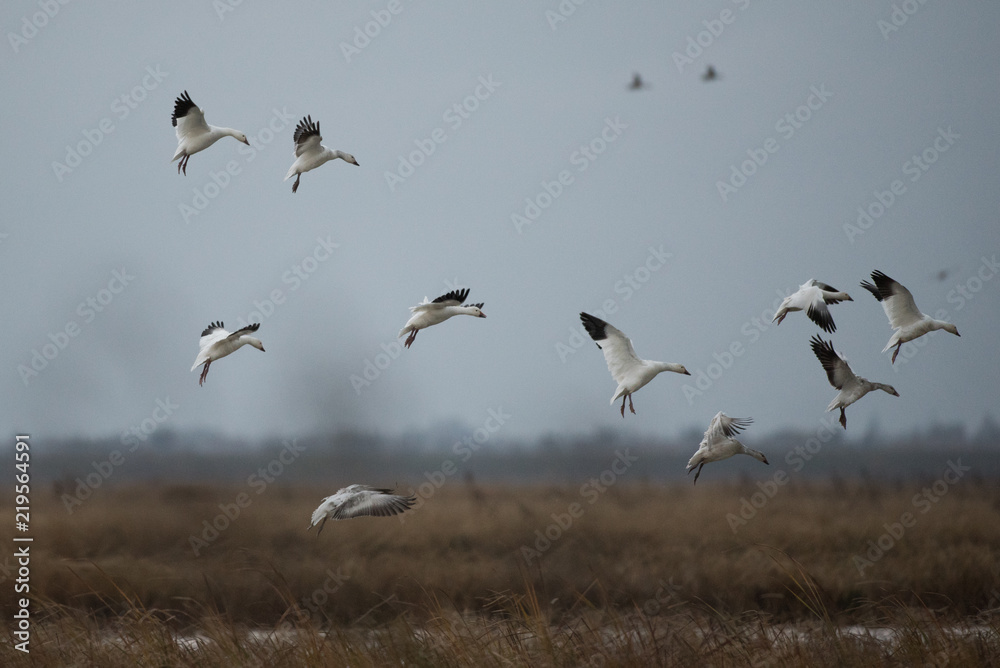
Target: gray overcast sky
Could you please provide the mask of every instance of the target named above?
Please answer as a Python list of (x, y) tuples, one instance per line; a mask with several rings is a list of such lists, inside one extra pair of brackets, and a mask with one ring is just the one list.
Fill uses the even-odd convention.
[[(879, 393), (848, 409), (849, 433), (860, 434), (875, 420), (886, 431), (909, 431), (940, 420), (977, 427), (996, 402), (1000, 286), (993, 263), (1000, 253), (997, 120), (1000, 7), (996, 3), (838, 2), (585, 3), (563, 18), (570, 3), (238, 3), (68, 3), (48, 18), (42, 1), (2, 4), (5, 216), (0, 224), (4, 314), (2, 424), (37, 435), (113, 435), (152, 416), (158, 400), (175, 405), (168, 425), (257, 437), (350, 428), (397, 434), (454, 419), (475, 427), (502, 407), (510, 437), (624, 425), (610, 399), (615, 389), (599, 349), (576, 339), (579, 312), (614, 307), (607, 319), (632, 337), (638, 354), (716, 376), (691, 392), (695, 380), (667, 373), (639, 392), (624, 426), (664, 437), (705, 426), (716, 411), (754, 417), (760, 434), (786, 427), (813, 428), (836, 393), (807, 345), (817, 328), (800, 313), (768, 327), (779, 295), (814, 277), (851, 293), (855, 301), (831, 307), (839, 331), (831, 339), (860, 375), (895, 385), (901, 399)], [(925, 313), (945, 312), (963, 337), (938, 332), (893, 366), (880, 351), (892, 333), (880, 305), (857, 284), (876, 267), (909, 287)], [(254, 149), (227, 138), (191, 158), (186, 177), (176, 175), (172, 101), (186, 89), (212, 124), (241, 129)], [(488, 319), (458, 318), (421, 333), (411, 349), (388, 358), (411, 305), (456, 285), (468, 286)], [(204, 388), (191, 371), (201, 330), (217, 318), (231, 327), (260, 311), (265, 354), (248, 348), (214, 365)], [(336, 161), (304, 175), (297, 195), (282, 179), (292, 161), (294, 123), (307, 113), (321, 123), (325, 145), (355, 154), (360, 168)], [(49, 343), (47, 365), (34, 376), (18, 371)], [(364, 388), (351, 385), (369, 363), (386, 367)], [(638, 93), (626, 89), (634, 71), (650, 85)], [(711, 62), (721, 79), (705, 84), (700, 75)], [(859, 206), (875, 215), (856, 229)]]

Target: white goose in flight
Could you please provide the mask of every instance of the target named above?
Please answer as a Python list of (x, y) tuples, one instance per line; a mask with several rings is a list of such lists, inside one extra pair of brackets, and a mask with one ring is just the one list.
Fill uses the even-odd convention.
[(255, 323), (231, 333), (224, 329), (223, 322), (212, 323), (202, 333), (199, 342), (200, 350), (191, 369), (193, 372), (199, 365), (205, 364), (199, 380), (199, 386), (203, 385), (212, 362), (229, 355), (245, 345), (250, 345), (263, 352), (264, 348), (261, 341), (249, 334), (258, 330), (260, 323)]
[(610, 372), (614, 379), (619, 384), (610, 402), (613, 406), (618, 398), (622, 399), (621, 414), (624, 419), (625, 401), (628, 400), (630, 411), (635, 414), (631, 395), (647, 384), (661, 372), (668, 371), (686, 375), (691, 375), (683, 365), (679, 364), (640, 359), (635, 352), (630, 339), (621, 331), (602, 320), (584, 312), (580, 312), (580, 318), (589, 335), (603, 352)]
[(223, 137), (230, 136), (245, 144), (250, 145), (245, 134), (234, 129), (212, 126), (207, 124), (202, 110), (194, 104), (188, 93), (184, 91), (175, 101), (175, 106), (172, 118), (172, 124), (176, 129), (178, 144), (176, 151), (171, 161), (180, 159), (178, 166), (178, 174), (182, 171), (186, 177), (186, 167), (190, 156), (207, 148)]
[(896, 330), (882, 351), (883, 354), (895, 346), (892, 357), (893, 364), (903, 343), (910, 341), (930, 332), (941, 329), (960, 337), (956, 325), (932, 318), (919, 310), (909, 290), (880, 271), (874, 270), (871, 275), (874, 285), (866, 281), (861, 282), (861, 286), (870, 292), (882, 305), (892, 328)]
[(696, 482), (705, 463), (723, 460), (738, 454), (748, 455), (764, 463), (769, 464), (764, 454), (756, 450), (747, 447), (734, 437), (753, 422), (752, 418), (731, 418), (720, 411), (713, 418), (697, 450), (689, 461), (686, 469), (688, 474), (697, 467), (694, 482)]
[(847, 293), (838, 290), (827, 284), (811, 279), (805, 283), (794, 293), (783, 300), (774, 316), (772, 322), (776, 321), (779, 325), (789, 312), (805, 310), (808, 317), (825, 331), (829, 333), (835, 332), (836, 328), (827, 306), (829, 304), (836, 304), (842, 301), (854, 301)]
[(319, 524), (318, 536), (327, 520), (344, 520), (362, 516), (375, 516), (384, 517), (397, 515), (411, 508), (416, 501), (415, 496), (404, 496), (392, 494), (393, 490), (376, 488), (358, 484), (354, 484), (339, 490), (334, 494), (325, 498), (312, 514), (311, 523), (307, 530)]
[(310, 115), (301, 120), (297, 126), (293, 135), (293, 140), (295, 144), (295, 160), (283, 180), (296, 176), (292, 189), (293, 194), (297, 191), (302, 173), (312, 170), (331, 160), (339, 158), (353, 165), (360, 166), (354, 156), (339, 150), (332, 150), (322, 145), (319, 122), (313, 122)]
[(901, 395), (890, 385), (870, 381), (854, 374), (846, 359), (836, 352), (831, 342), (825, 341), (815, 334), (810, 340), (810, 346), (826, 371), (831, 385), (841, 391), (828, 406), (827, 411), (840, 408), (840, 423), (846, 430), (847, 421), (845, 411), (846, 407), (852, 404), (873, 390), (879, 389), (897, 397)]
[(397, 338), (410, 333), (404, 343), (406, 349), (411, 346), (419, 330), (441, 323), (455, 315), (467, 315), (480, 318), (486, 318), (481, 309), (485, 303), (469, 304), (462, 304), (469, 294), (469, 288), (454, 290), (431, 301), (426, 298), (419, 304), (409, 308), (413, 314), (398, 334)]

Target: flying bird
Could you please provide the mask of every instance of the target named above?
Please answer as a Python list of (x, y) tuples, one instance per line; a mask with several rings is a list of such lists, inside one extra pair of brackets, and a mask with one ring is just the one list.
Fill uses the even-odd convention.
[(935, 319), (921, 312), (917, 307), (910, 291), (901, 284), (887, 276), (879, 270), (874, 270), (871, 275), (874, 285), (864, 280), (860, 285), (871, 293), (882, 305), (892, 328), (896, 330), (882, 351), (883, 354), (895, 346), (891, 361), (894, 362), (903, 343), (914, 340), (932, 331), (942, 329), (960, 337), (956, 326), (951, 323)]
[(640, 90), (647, 86), (642, 79), (639, 73), (634, 73), (633, 79), (629, 85), (629, 90)]
[(776, 321), (780, 325), (788, 312), (805, 310), (808, 317), (825, 331), (832, 333), (836, 331), (836, 327), (831, 316), (827, 305), (853, 300), (846, 292), (842, 292), (827, 284), (811, 279), (805, 283), (794, 293), (783, 300), (774, 316), (772, 322)]
[(413, 314), (398, 334), (397, 338), (409, 333), (404, 345), (408, 349), (413, 342), (419, 330), (441, 323), (455, 315), (468, 315), (480, 318), (486, 318), (481, 309), (485, 303), (469, 304), (462, 304), (469, 294), (469, 288), (454, 290), (431, 301), (426, 296), (421, 303), (409, 308)]
[(603, 352), (610, 372), (614, 379), (619, 385), (610, 402), (613, 406), (618, 398), (622, 399), (621, 414), (624, 419), (625, 401), (628, 400), (630, 411), (635, 414), (631, 395), (647, 384), (659, 373), (669, 371), (690, 376), (684, 365), (640, 359), (635, 352), (630, 339), (622, 332), (604, 321), (581, 311), (580, 318), (589, 335)]
[(292, 188), (293, 194), (297, 191), (302, 173), (312, 170), (331, 160), (342, 159), (348, 163), (359, 166), (354, 156), (339, 150), (332, 150), (322, 145), (319, 122), (313, 122), (310, 115), (300, 121), (295, 130), (293, 140), (295, 144), (295, 160), (283, 180), (287, 180), (295, 174), (296, 178)]
[(720, 411), (713, 418), (697, 450), (689, 461), (686, 469), (688, 474), (697, 467), (694, 482), (695, 484), (705, 463), (723, 460), (738, 454), (748, 455), (764, 463), (769, 464), (764, 454), (756, 450), (747, 447), (734, 437), (753, 422), (752, 418), (731, 418)]
[(715, 69), (712, 65), (708, 65), (705, 71), (702, 75), (702, 80), (707, 82), (715, 80), (719, 77)]
[(264, 348), (261, 341), (249, 334), (258, 330), (260, 323), (255, 323), (231, 333), (224, 329), (224, 324), (220, 321), (210, 324), (202, 333), (199, 342), (200, 351), (191, 369), (193, 372), (199, 365), (205, 364), (199, 380), (199, 386), (203, 385), (212, 362), (227, 356), (231, 354), (243, 346), (248, 344), (263, 352)]
[(828, 406), (827, 411), (840, 408), (840, 423), (846, 430), (847, 422), (845, 411), (846, 407), (852, 404), (873, 390), (879, 389), (897, 397), (901, 395), (890, 385), (869, 381), (862, 377), (855, 375), (845, 358), (835, 351), (831, 341), (825, 341), (815, 334), (810, 340), (810, 344), (813, 351), (826, 371), (830, 384), (840, 392)]
[(196, 106), (186, 90), (175, 101), (175, 106), (172, 118), (172, 124), (175, 128), (178, 141), (177, 149), (171, 161), (180, 159), (178, 166), (178, 174), (182, 171), (186, 177), (186, 167), (191, 155), (207, 148), (223, 137), (230, 136), (249, 146), (248, 139), (244, 133), (230, 128), (211, 126), (205, 120), (203, 110)]
[(388, 517), (402, 513), (411, 508), (416, 501), (416, 497), (396, 495), (392, 493), (393, 490), (376, 488), (358, 484), (354, 484), (339, 490), (333, 495), (326, 497), (312, 514), (311, 523), (307, 530), (319, 524), (318, 536), (327, 520), (344, 520), (362, 516)]

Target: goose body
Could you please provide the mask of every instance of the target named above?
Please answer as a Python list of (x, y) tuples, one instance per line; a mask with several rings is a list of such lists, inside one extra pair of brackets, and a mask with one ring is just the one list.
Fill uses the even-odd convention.
[(825, 341), (815, 334), (810, 341), (811, 347), (827, 374), (830, 384), (840, 392), (829, 405), (827, 411), (840, 408), (840, 422), (845, 430), (847, 423), (845, 409), (869, 393), (875, 390), (882, 390), (891, 395), (899, 397), (898, 392), (890, 385), (870, 381), (862, 377), (855, 375), (845, 358), (835, 351), (831, 342)]
[(611, 374), (618, 386), (610, 401), (612, 405), (620, 398), (622, 399), (621, 413), (624, 418), (625, 403), (628, 399), (630, 411), (635, 414), (631, 395), (647, 384), (661, 372), (667, 371), (687, 375), (691, 375), (683, 365), (642, 359), (635, 353), (631, 340), (622, 332), (606, 322), (582, 311), (579, 316), (588, 333), (602, 351)]
[(769, 464), (764, 454), (756, 450), (747, 447), (734, 437), (753, 422), (752, 418), (731, 418), (720, 411), (714, 416), (699, 445), (698, 449), (690, 459), (686, 469), (688, 474), (693, 470), (697, 468), (694, 480), (696, 484), (702, 468), (707, 463), (718, 461), (740, 454), (748, 455), (764, 463)]
[(358, 484), (354, 484), (339, 490), (334, 494), (325, 498), (312, 514), (311, 523), (308, 529), (319, 525), (319, 534), (327, 520), (344, 520), (362, 516), (374, 516), (385, 517), (399, 514), (411, 508), (416, 501), (414, 496), (393, 495), (392, 490), (376, 488)]
[(854, 301), (847, 293), (838, 290), (827, 284), (811, 279), (805, 283), (794, 293), (783, 300), (774, 316), (772, 322), (776, 321), (779, 325), (789, 312), (805, 310), (808, 317), (825, 331), (831, 334), (837, 330), (828, 308), (827, 304), (836, 304), (842, 301)]
[(186, 176), (186, 167), (191, 155), (206, 149), (223, 137), (230, 136), (245, 144), (249, 145), (248, 139), (244, 133), (230, 128), (211, 126), (205, 120), (203, 111), (194, 104), (188, 93), (184, 91), (175, 101), (175, 106), (172, 118), (172, 124), (176, 129), (178, 145), (171, 162), (180, 159), (178, 166), (178, 174), (182, 171)]
[(212, 362), (227, 356), (245, 345), (250, 345), (264, 352), (264, 348), (260, 340), (249, 335), (259, 329), (260, 323), (255, 323), (231, 333), (224, 329), (223, 323), (219, 321), (211, 324), (203, 331), (199, 340), (199, 352), (191, 369), (192, 372), (200, 365), (205, 364), (199, 380), (199, 385), (203, 385)]
[(484, 303), (470, 304), (462, 304), (469, 294), (469, 288), (454, 290), (431, 301), (426, 298), (419, 304), (409, 308), (413, 314), (398, 334), (397, 338), (410, 333), (404, 344), (408, 349), (412, 344), (419, 330), (441, 323), (456, 315), (467, 315), (480, 318), (486, 318), (481, 309)]
[(932, 318), (919, 310), (909, 290), (877, 269), (870, 274), (874, 285), (866, 281), (861, 282), (861, 286), (870, 292), (882, 305), (892, 328), (896, 330), (882, 351), (884, 353), (895, 347), (892, 357), (893, 364), (903, 343), (913, 340), (930, 332), (942, 329), (960, 337), (956, 325), (945, 321)]
[(293, 193), (297, 191), (299, 185), (301, 174), (314, 169), (333, 159), (341, 159), (350, 164), (360, 166), (354, 156), (339, 150), (332, 150), (322, 145), (319, 122), (313, 122), (310, 115), (301, 120), (297, 126), (293, 136), (293, 140), (295, 144), (295, 160), (285, 176), (284, 180), (297, 176), (292, 188)]

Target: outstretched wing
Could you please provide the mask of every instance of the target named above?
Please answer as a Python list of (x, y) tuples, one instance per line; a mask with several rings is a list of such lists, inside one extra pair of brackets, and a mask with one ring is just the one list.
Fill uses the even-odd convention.
[(172, 124), (176, 129), (177, 138), (181, 140), (190, 135), (199, 135), (210, 131), (201, 109), (194, 104), (188, 93), (184, 91), (175, 101), (175, 106), (172, 118)]
[(210, 324), (201, 334), (199, 341), (199, 348), (203, 349), (231, 335), (225, 328), (221, 320)]
[(375, 516), (384, 517), (396, 515), (410, 509), (416, 501), (415, 497), (392, 494), (392, 490), (355, 485), (348, 489), (355, 488), (332, 514), (332, 519), (337, 520), (348, 519), (361, 516)]
[(631, 340), (622, 332), (606, 322), (587, 313), (581, 312), (580, 318), (589, 335), (603, 352), (610, 372), (617, 383), (621, 384), (631, 370), (642, 362), (635, 353)]
[(733, 438), (753, 422), (752, 418), (731, 418), (720, 411), (714, 417), (704, 435), (705, 439), (710, 443), (727, 438)]
[(253, 323), (230, 334), (229, 334), (228, 338), (237, 339), (243, 335), (252, 333), (257, 331), (260, 327), (260, 323)]
[(922, 314), (917, 307), (910, 291), (901, 284), (887, 276), (880, 271), (876, 270), (871, 275), (874, 285), (865, 281), (861, 282), (861, 286), (873, 294), (878, 301), (880, 301), (893, 329), (898, 329), (920, 319)]
[(322, 140), (320, 132), (319, 122), (313, 122), (310, 115), (301, 120), (297, 126), (293, 135), (293, 140), (295, 144), (295, 157), (299, 157), (304, 153), (310, 152), (318, 149)]
[(856, 375), (852, 371), (847, 361), (835, 351), (831, 341), (825, 341), (815, 334), (810, 340), (810, 344), (814, 353), (827, 373), (830, 384), (835, 388), (839, 390), (843, 388), (845, 384), (856, 379)]

